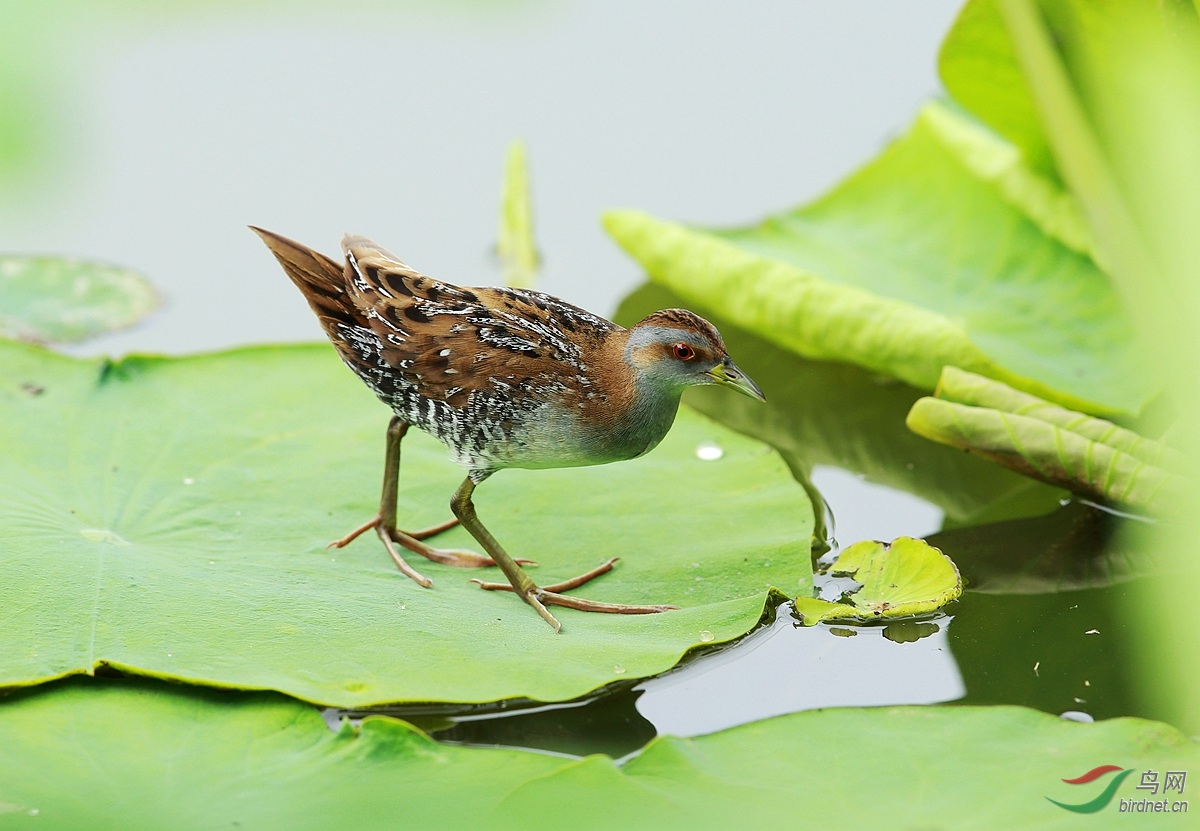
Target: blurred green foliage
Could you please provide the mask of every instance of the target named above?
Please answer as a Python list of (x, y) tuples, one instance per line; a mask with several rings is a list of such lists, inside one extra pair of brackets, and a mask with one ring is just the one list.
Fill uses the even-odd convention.
[[(1154, 4), (1125, 0), (1042, 0), (971, 0), (947, 40), (941, 65), (948, 88), (957, 84), (955, 52), (974, 48), (981, 19), (994, 32), (986, 39), (995, 44), (1000, 28), (1011, 46), (988, 54), (996, 75), (1010, 76), (1015, 65), (1030, 96), (1012, 105), (998, 123), (987, 100), (977, 113), (1007, 134), (1021, 133), (1033, 157), (1049, 146), (1058, 175), (1078, 201), (1097, 245), (1096, 258), (1111, 276), (1135, 322), (1150, 373), (1169, 391), (1176, 410), (1187, 424), (1200, 409), (1200, 235), (1194, 231), (1200, 207), (1200, 51), (1196, 5), (1177, 0)], [(1187, 731), (1200, 732), (1200, 629), (1180, 619), (1153, 586), (1139, 590), (1129, 609), (1133, 615), (1136, 648), (1129, 651), (1145, 696)], [(1200, 560), (1193, 549), (1200, 534), (1200, 440), (1190, 427), (1174, 433), (1187, 459), (1189, 506), (1175, 523), (1137, 533), (1139, 544), (1161, 548), (1177, 594), (1195, 597), (1200, 591)]]

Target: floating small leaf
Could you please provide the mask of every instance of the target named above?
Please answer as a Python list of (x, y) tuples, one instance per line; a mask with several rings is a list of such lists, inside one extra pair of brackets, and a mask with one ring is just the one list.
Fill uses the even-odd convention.
[(831, 573), (851, 575), (862, 587), (846, 595), (846, 602), (833, 602), (802, 596), (795, 600), (796, 609), (805, 625), (812, 625), (823, 620), (845, 618), (865, 621), (906, 617), (933, 612), (962, 594), (962, 580), (954, 563), (940, 551), (922, 540), (901, 536), (890, 544), (874, 541), (863, 541), (850, 546), (842, 552), (829, 569)]

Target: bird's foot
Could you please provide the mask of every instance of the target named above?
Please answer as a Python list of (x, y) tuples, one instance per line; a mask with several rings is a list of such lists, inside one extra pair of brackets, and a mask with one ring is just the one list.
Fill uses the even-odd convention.
[[(330, 542), (326, 547), (343, 548), (365, 532), (379, 527), (383, 520), (381, 514), (376, 514), (375, 516), (340, 539)], [(437, 535), (457, 526), (460, 521), (456, 518), (451, 518), (443, 523), (413, 532), (398, 532), (416, 540), (424, 540)]]
[(482, 589), (492, 591), (507, 591), (516, 593), (537, 611), (557, 632), (561, 631), (561, 623), (548, 611), (547, 606), (560, 606), (590, 612), (613, 614), (650, 614), (676, 610), (680, 607), (669, 605), (653, 605), (621, 604), (587, 600), (566, 595), (562, 593), (578, 587), (611, 570), (619, 558), (612, 558), (599, 566), (572, 579), (541, 587), (531, 584), (524, 588), (517, 588), (508, 583), (489, 582), (473, 579)]
[[(458, 525), (458, 520), (454, 519), (416, 532), (408, 532), (388, 527), (379, 514), (343, 537), (330, 543), (326, 548), (343, 548), (367, 530), (374, 529), (382, 541), (400, 571), (424, 587), (430, 587), (433, 582), (410, 566), (396, 548), (396, 543), (435, 562), (459, 568), (473, 568), (496, 566), (491, 558), (469, 550), (436, 548), (421, 541)], [(520, 565), (538, 565), (533, 560), (517, 559)]]

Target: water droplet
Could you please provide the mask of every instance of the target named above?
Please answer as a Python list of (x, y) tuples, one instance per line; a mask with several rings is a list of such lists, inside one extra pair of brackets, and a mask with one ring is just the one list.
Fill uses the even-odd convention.
[(1060, 718), (1077, 722), (1086, 723), (1090, 723), (1094, 722), (1094, 717), (1085, 712), (1079, 711), (1073, 711), (1069, 710), (1060, 714)]
[(700, 634), (699, 632), (700, 641), (705, 643), (712, 642), (715, 636), (711, 631), (707, 630), (701, 630)]
[(712, 442), (704, 442), (696, 447), (696, 455), (700, 460), (707, 461), (714, 461), (723, 457), (724, 451), (720, 446)]
[(194, 478), (190, 477), (184, 477), (182, 481), (184, 485), (191, 485), (195, 482)]
[(1096, 634), (1100, 634), (1100, 631), (1097, 629), (1089, 629), (1091, 630), (1087, 630), (1084, 634), (1089, 635)]
[(626, 673), (626, 668), (622, 665), (618, 664), (613, 666), (613, 670), (614, 674), (620, 675)]

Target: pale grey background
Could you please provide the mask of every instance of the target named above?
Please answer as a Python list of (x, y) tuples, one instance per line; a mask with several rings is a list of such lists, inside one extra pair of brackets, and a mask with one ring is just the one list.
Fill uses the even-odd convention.
[(86, 21), (57, 57), (69, 61), (72, 159), (64, 159), (34, 198), (0, 205), (0, 251), (71, 253), (125, 264), (146, 273), (166, 293), (171, 305), (148, 325), (97, 344), (95, 350), (187, 352), (247, 343), (319, 338), (321, 333), (300, 297), (245, 225), (258, 224), (335, 254), (343, 230), (372, 235), (422, 270), (465, 283), (491, 283), (498, 196), (506, 145), (518, 136), (527, 142), (535, 192), (536, 232), (547, 266), (542, 288), (606, 314), (639, 279), (639, 269), (602, 233), (598, 216), (609, 207), (637, 207), (667, 217), (709, 224), (741, 224), (816, 196), (876, 152), (907, 123), (922, 100), (937, 93), (935, 52), (957, 9), (958, 1), (849, 0), (706, 3), (579, 0), (498, 5), (485, 14), (436, 4), (338, 4), (349, 11), (297, 15), (272, 5), (250, 13), (115, 16)]

